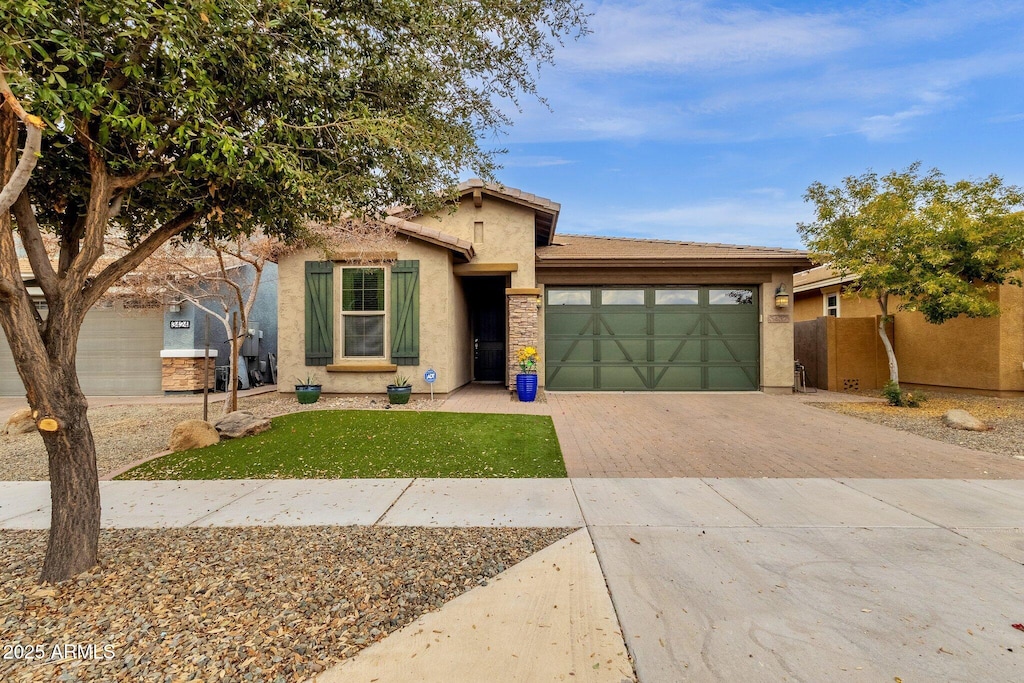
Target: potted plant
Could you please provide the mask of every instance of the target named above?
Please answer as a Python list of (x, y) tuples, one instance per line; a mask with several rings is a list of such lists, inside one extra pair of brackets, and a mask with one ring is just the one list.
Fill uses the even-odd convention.
[(308, 375), (304, 382), (301, 378), (296, 378), (295, 391), (299, 404), (309, 404), (316, 403), (321, 396), (322, 386), (313, 375)]
[(539, 355), (535, 347), (530, 346), (519, 349), (517, 356), (517, 360), (522, 373), (516, 375), (516, 386), (518, 399), (523, 402), (531, 402), (535, 400), (538, 386), (537, 367)]
[(393, 383), (387, 386), (387, 393), (390, 404), (407, 404), (410, 398), (412, 390), (411, 384), (406, 376), (402, 375), (396, 375)]

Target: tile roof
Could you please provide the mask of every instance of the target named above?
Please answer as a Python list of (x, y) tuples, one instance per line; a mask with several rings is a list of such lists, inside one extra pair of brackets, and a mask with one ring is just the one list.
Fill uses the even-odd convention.
[(782, 248), (661, 240), (562, 234), (555, 237), (553, 245), (537, 248), (538, 264), (568, 261), (638, 261), (692, 261), (696, 262), (716, 260), (741, 261), (746, 260), (792, 261), (794, 265), (810, 265), (807, 252), (802, 250)]
[(515, 202), (526, 204), (554, 213), (560, 212), (560, 204), (549, 199), (500, 184), (489, 184), (478, 178), (473, 178), (459, 184), (458, 191), (461, 195), (476, 189), (481, 189), (495, 195), (503, 197)]
[(856, 276), (852, 274), (844, 274), (827, 265), (822, 265), (806, 270), (794, 274), (793, 286), (795, 292), (804, 291), (820, 287), (844, 283), (856, 279)]
[(387, 216), (383, 222), (393, 227), (399, 233), (444, 247), (453, 251), (470, 260), (474, 257), (475, 251), (472, 242), (447, 234), (436, 229), (411, 222), (395, 216)]

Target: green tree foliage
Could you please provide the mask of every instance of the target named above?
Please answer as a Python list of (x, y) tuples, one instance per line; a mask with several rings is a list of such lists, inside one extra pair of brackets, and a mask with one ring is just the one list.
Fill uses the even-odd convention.
[(921, 174), (919, 162), (903, 170), (879, 176), (871, 172), (845, 178), (840, 186), (830, 187), (816, 181), (808, 189), (804, 199), (815, 204), (815, 221), (798, 224), (798, 230), (817, 263), (826, 263), (842, 275), (856, 275), (846, 291), (878, 300), (883, 321), (878, 330), (889, 355), (891, 380), (898, 384), (898, 367), (883, 323), (889, 315), (889, 295), (900, 296), (900, 310), (920, 311), (929, 322), (937, 324), (958, 316), (981, 317), (999, 315), (998, 303), (990, 297), (994, 284), (1020, 284), (1024, 263), (1024, 192), (993, 175), (979, 181), (961, 180), (950, 184), (937, 169)]
[[(0, 186), (0, 318), (32, 408), (59, 428), (43, 434), (49, 453), (54, 509), (43, 579), (60, 580), (95, 564), (99, 512), (94, 449), (75, 369), (75, 345), (85, 313), (108, 289), (170, 239), (229, 238), (257, 229), (286, 241), (300, 236), (309, 224), (406, 205), (426, 211), (437, 206), (463, 169), (489, 176), (495, 159), (479, 142), (511, 122), (502, 109), (522, 96), (536, 96), (536, 70), (551, 62), (556, 44), (586, 31), (579, 0), (24, 0), (0, 0)], [(48, 305), (45, 320), (37, 314), (20, 275), (15, 231)], [(128, 239), (128, 253), (103, 256), (108, 235)]]

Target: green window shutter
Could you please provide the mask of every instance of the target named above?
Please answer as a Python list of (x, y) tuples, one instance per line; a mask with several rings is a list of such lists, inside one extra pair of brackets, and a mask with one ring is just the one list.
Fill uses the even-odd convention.
[(392, 304), (391, 309), (391, 341), (392, 345), (391, 362), (399, 366), (419, 365), (419, 260), (405, 260), (396, 262), (391, 271)]
[(306, 366), (325, 366), (332, 362), (334, 353), (333, 344), (333, 278), (334, 266), (332, 262), (309, 261), (305, 263), (305, 326)]

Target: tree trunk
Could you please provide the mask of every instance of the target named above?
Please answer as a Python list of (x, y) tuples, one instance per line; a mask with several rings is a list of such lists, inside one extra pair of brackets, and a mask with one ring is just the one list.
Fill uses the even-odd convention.
[[(29, 302), (16, 301), (4, 309), (0, 318), (15, 364), (26, 390), (26, 396), (47, 451), (52, 506), (48, 545), (40, 580), (53, 583), (67, 579), (96, 565), (101, 512), (95, 446), (87, 416), (87, 403), (77, 379), (75, 360), (79, 324), (55, 325), (48, 330), (51, 336), (49, 348), (43, 345)], [(77, 318), (61, 305), (50, 310), (51, 317)]]
[[(40, 417), (54, 417), (59, 426), (54, 432), (40, 431), (48, 452), (52, 511), (47, 550), (41, 576), (42, 581), (53, 583), (67, 579), (97, 564), (101, 509), (95, 446), (87, 416), (87, 403), (76, 381), (54, 388), (48, 397), (51, 404), (49, 413), (40, 412)], [(70, 373), (61, 373), (74, 376), (73, 366)]]
[(886, 352), (888, 361), (890, 381), (896, 384), (898, 389), (899, 381), (898, 365), (893, 346), (888, 336), (886, 325), (889, 320), (887, 305), (887, 295), (877, 299), (883, 314), (879, 318), (879, 334)]

